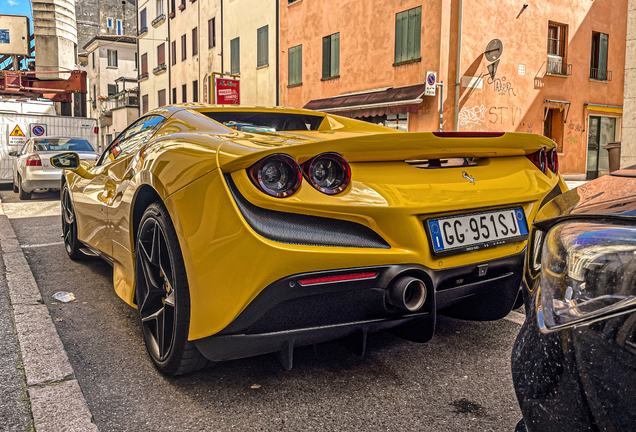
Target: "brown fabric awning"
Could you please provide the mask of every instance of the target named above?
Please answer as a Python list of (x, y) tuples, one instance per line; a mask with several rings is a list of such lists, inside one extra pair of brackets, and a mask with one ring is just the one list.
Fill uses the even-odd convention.
[(392, 88), (381, 91), (367, 93), (313, 100), (307, 103), (304, 108), (318, 111), (327, 112), (349, 117), (364, 117), (391, 114), (417, 113), (425, 90), (425, 84), (420, 84), (398, 88)]

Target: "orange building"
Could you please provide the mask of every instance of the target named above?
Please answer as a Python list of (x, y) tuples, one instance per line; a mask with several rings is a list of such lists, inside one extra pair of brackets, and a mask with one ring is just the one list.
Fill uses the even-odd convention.
[(436, 83), (443, 82), (443, 129), (447, 131), (518, 131), (544, 134), (554, 139), (559, 145), (561, 172), (573, 179), (593, 178), (607, 172), (607, 153), (602, 144), (621, 140), (621, 131), (628, 0), (545, 0), (538, 2), (465, 0), (365, 0), (282, 0), (280, 4), (280, 105), (310, 108), (361, 119), (409, 131), (439, 131), (441, 87), (430, 88), (436, 95), (425, 95), (428, 72), (436, 72)]

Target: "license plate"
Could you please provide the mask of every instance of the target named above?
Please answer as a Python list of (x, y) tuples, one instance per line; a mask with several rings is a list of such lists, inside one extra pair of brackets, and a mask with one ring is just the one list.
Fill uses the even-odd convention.
[(511, 208), (507, 209), (459, 215), (442, 218), (429, 219), (425, 222), (429, 236), (435, 255), (440, 255), (477, 250), (523, 240), (527, 238), (528, 230), (524, 212), (521, 208)]

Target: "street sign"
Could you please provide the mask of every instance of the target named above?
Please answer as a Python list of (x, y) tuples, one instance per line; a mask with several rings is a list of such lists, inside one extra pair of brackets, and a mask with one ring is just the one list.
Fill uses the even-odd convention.
[(20, 146), (26, 144), (26, 137), (23, 131), (19, 124), (15, 124), (13, 128), (6, 129), (10, 131), (8, 139), (9, 145), (14, 146)]
[(32, 138), (33, 137), (39, 137), (46, 136), (47, 134), (47, 125), (45, 124), (30, 124), (30, 129)]
[(240, 81), (236, 79), (229, 79), (221, 77), (215, 77), (214, 94), (214, 102), (217, 104), (221, 104), (240, 105)]
[(436, 78), (437, 72), (427, 71), (426, 74), (425, 92), (424, 93), (425, 96), (435, 96), (436, 94), (436, 82), (437, 82)]

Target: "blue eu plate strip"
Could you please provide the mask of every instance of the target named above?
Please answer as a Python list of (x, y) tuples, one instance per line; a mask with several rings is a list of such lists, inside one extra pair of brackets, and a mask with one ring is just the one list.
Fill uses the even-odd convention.
[(444, 246), (443, 239), (438, 220), (429, 221), (429, 228), (433, 242), (433, 246), (435, 251), (440, 251), (444, 250)]
[(524, 213), (522, 209), (515, 209), (515, 214), (518, 221), (518, 223), (520, 231), (520, 235), (526, 235), (528, 234), (528, 230), (526, 222)]

